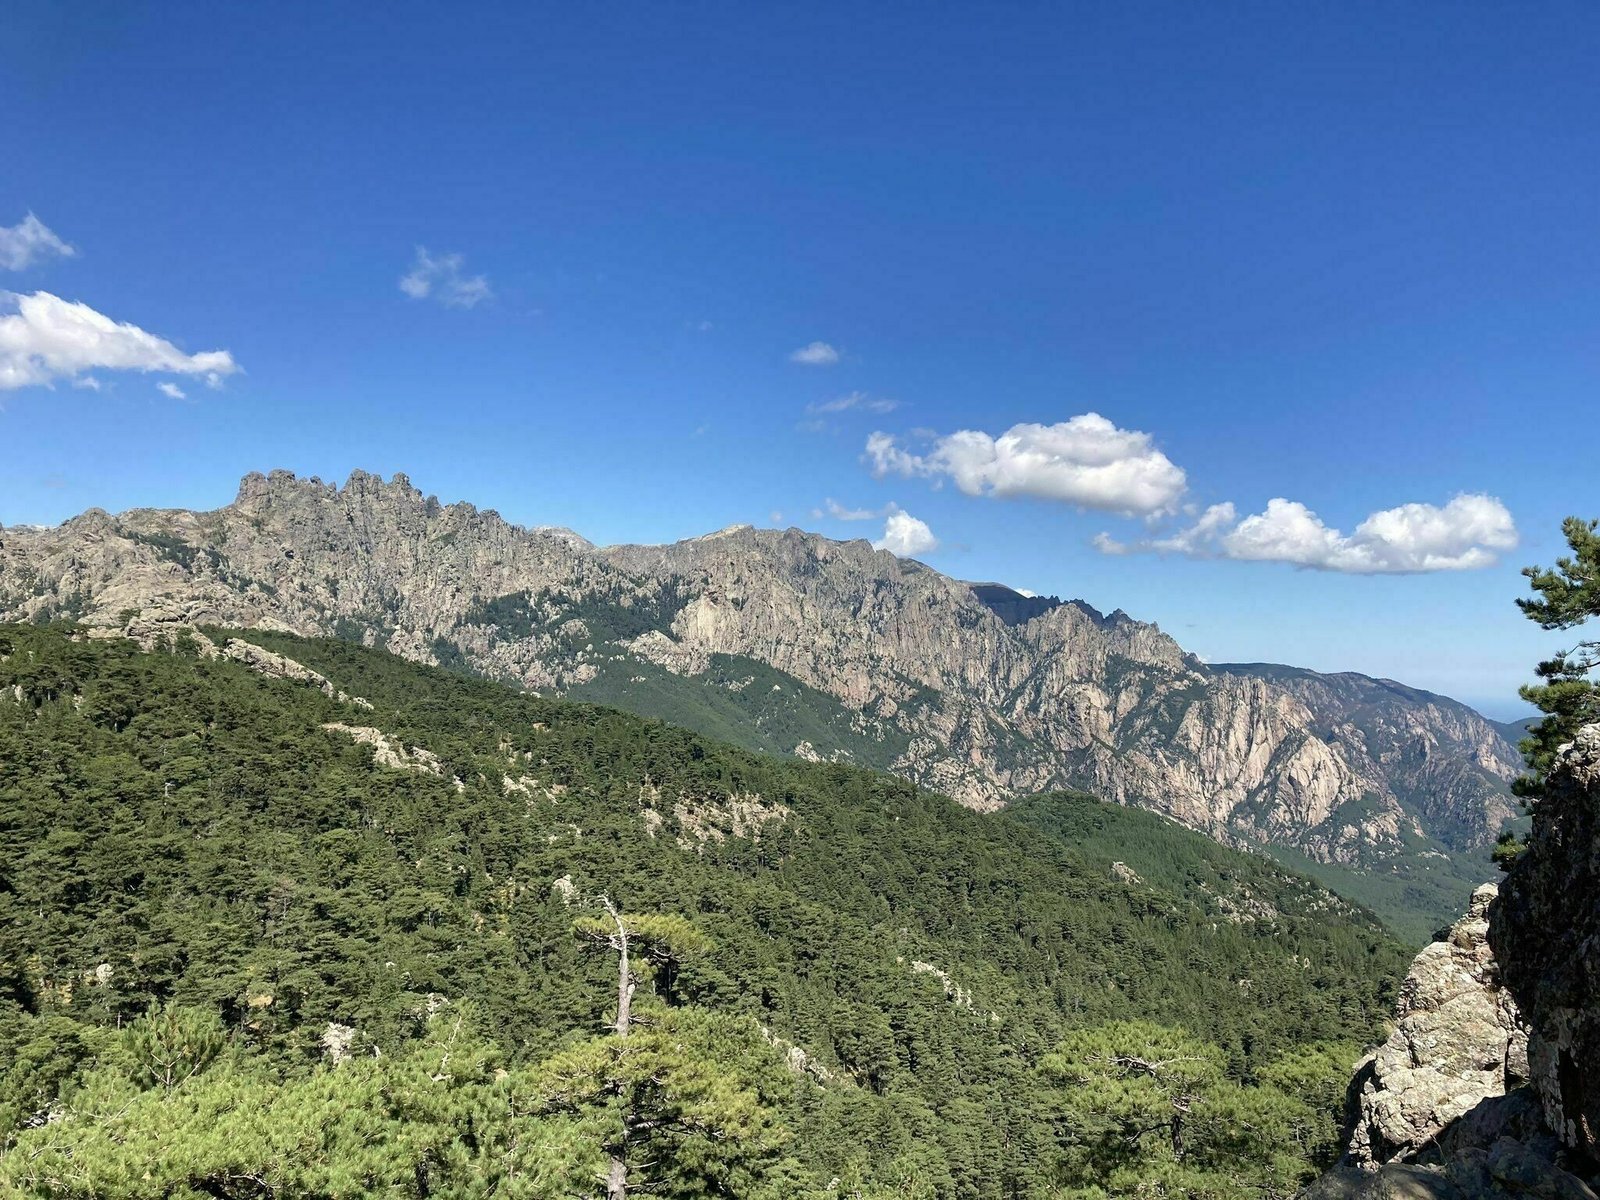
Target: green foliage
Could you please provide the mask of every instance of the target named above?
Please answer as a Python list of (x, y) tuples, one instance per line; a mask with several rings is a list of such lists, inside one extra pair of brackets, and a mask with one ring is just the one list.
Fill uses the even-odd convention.
[(183, 1008), (170, 1005), (162, 1008), (152, 1004), (144, 1016), (127, 1027), (122, 1039), (123, 1050), (130, 1062), (130, 1073), (135, 1083), (142, 1088), (157, 1087), (169, 1091), (202, 1071), (214, 1061), (225, 1045), (226, 1035), (216, 1013), (205, 1009)]
[(1115, 1022), (1069, 1035), (1044, 1062), (1045, 1073), (1060, 1083), (1059, 1111), (1071, 1134), (1071, 1147), (1064, 1164), (1069, 1196), (1182, 1196), (1197, 1200), (1289, 1196), (1336, 1156), (1334, 1092), (1343, 1100), (1341, 1078), (1347, 1077), (1352, 1059), (1329, 1047), (1312, 1047), (1270, 1064), (1258, 1079), (1247, 1084), (1227, 1077), (1225, 1059), (1215, 1047), (1179, 1029), (1142, 1022)]
[(752, 1020), (681, 1009), (661, 1011), (625, 1038), (614, 1035), (574, 1045), (541, 1065), (532, 1082), (540, 1112), (574, 1118), (592, 1155), (586, 1175), (604, 1176), (602, 1161), (613, 1156), (635, 1173), (645, 1172), (651, 1194), (686, 1199), (713, 1196), (755, 1197), (769, 1193), (770, 1177), (783, 1174), (780, 1156), (786, 1139), (777, 1113), (795, 1084)]
[[(1386, 1018), (1406, 955), (1371, 918), (1264, 864), (1282, 886), (1274, 916), (1231, 920), (1191, 882), (1246, 868), (1199, 836), (1174, 830), (1142, 886), (1110, 879), (1106, 861), (1025, 820), (981, 816), (881, 773), (761, 757), (638, 716), (527, 695), (348, 644), (253, 632), (243, 635), (318, 670), (371, 709), (190, 652), (144, 654), (123, 640), (77, 640), (69, 628), (0, 627), (0, 1191), (40, 1196), (318, 1195), (557, 1196), (601, 1194), (600, 1166), (626, 1112), (663, 1112), (680, 1125), (672, 1153), (638, 1142), (637, 1178), (678, 1195), (820, 1194), (832, 1179), (862, 1195), (974, 1200), (1048, 1196), (1091, 1165), (1039, 1062), (1048, 1046), (1116, 1020), (1201, 1030), (1228, 1084), (1258, 1090), (1275, 1062), (1325, 1041), (1369, 1041)], [(588, 953), (572, 931), (600, 895), (613, 899), (639, 944), (637, 1023), (625, 1051), (604, 1038), (617, 993), (616, 958)], [(392, 768), (334, 725), (370, 727), (438, 756), (439, 770)], [(325, 1044), (348, 1029), (348, 1058), (334, 1065)], [(1298, 1144), (1309, 1147), (1334, 1124), (1325, 1115)]]
[[(1282, 866), (1264, 856), (1244, 853), (1201, 838), (1164, 816), (1135, 808), (1106, 805), (1083, 793), (1052, 793), (1016, 801), (1004, 811), (1004, 818), (1022, 821), (1073, 845), (1086, 858), (1107, 865), (1121, 861), (1150, 885), (1185, 896), (1189, 901), (1225, 918), (1243, 911), (1275, 911), (1311, 917), (1333, 905), (1349, 915), (1364, 905), (1413, 945), (1425, 945), (1434, 929), (1459, 917), (1463, 898), (1482, 881), (1482, 868), (1435, 852), (1397, 860), (1384, 873), (1319, 862), (1287, 848), (1275, 847), (1268, 851)], [(1341, 906), (1325, 888), (1353, 901)]]
[(124, 529), (124, 534), (128, 539), (154, 548), (161, 559), (178, 564), (186, 570), (192, 572), (203, 557), (213, 571), (221, 571), (227, 566), (227, 560), (221, 553), (210, 547), (195, 547), (174, 533), (162, 531), (149, 533)]
[[(1546, 715), (1520, 744), (1530, 771), (1513, 785), (1518, 794), (1530, 799), (1538, 796), (1560, 746), (1571, 740), (1580, 726), (1600, 719), (1600, 690), (1592, 676), (1600, 661), (1600, 640), (1584, 640), (1538, 664), (1536, 672), (1545, 683), (1522, 687), (1520, 695)], [(1600, 522), (1570, 516), (1563, 523), (1563, 532), (1572, 553), (1557, 559), (1554, 568), (1527, 567), (1522, 572), (1539, 598), (1519, 598), (1516, 602), (1524, 615), (1549, 631), (1575, 628), (1600, 612)]]
[[(488, 1090), (491, 1055), (483, 1045), (466, 1044), (453, 1015), (436, 1019), (426, 1035), (392, 1059), (368, 1058), (291, 1073), (259, 1056), (242, 1055), (166, 1087), (146, 1087), (141, 1073), (103, 1065), (84, 1076), (64, 1119), (24, 1131), (0, 1162), (0, 1189), (9, 1195), (102, 1200), (165, 1200), (170, 1197), (323, 1196), (327, 1197), (451, 1195), (450, 1176), (468, 1180), (477, 1164), (460, 1140), (479, 1091)], [(490, 1195), (489, 1191), (455, 1190), (456, 1195)]]
[(887, 769), (909, 747), (910, 737), (893, 725), (850, 711), (836, 699), (757, 659), (723, 654), (712, 655), (704, 672), (686, 677), (627, 654), (619, 653), (591, 661), (597, 675), (564, 691), (567, 698), (609, 705), (672, 723), (748, 750), (789, 755), (802, 743), (809, 743), (816, 757)]
[(1277, 861), (1377, 914), (1394, 933), (1415, 949), (1432, 940), (1433, 931), (1458, 919), (1463, 909), (1465, 899), (1483, 881), (1490, 868), (1487, 859), (1477, 860), (1447, 855), (1436, 843), (1422, 842), (1419, 853), (1396, 858), (1380, 869), (1317, 860), (1290, 847), (1274, 846), (1266, 850)]
[(688, 593), (676, 585), (661, 585), (652, 589), (642, 584), (638, 589), (606, 595), (586, 594), (578, 597), (559, 589), (513, 593), (474, 603), (463, 617), (463, 625), (495, 625), (504, 637), (520, 639), (560, 629), (573, 619), (583, 623), (582, 642), (628, 641), (650, 631), (666, 631), (688, 601)]
[(1507, 830), (1499, 836), (1491, 853), (1492, 859), (1501, 871), (1508, 871), (1527, 847), (1526, 840), (1513, 831)]

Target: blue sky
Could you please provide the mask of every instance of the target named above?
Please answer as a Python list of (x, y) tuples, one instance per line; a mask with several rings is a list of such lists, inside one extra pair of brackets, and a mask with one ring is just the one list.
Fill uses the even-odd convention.
[[(1591, 451), (1600, 376), (1599, 10), (1583, 5), (644, 5), (384, 6), (55, 5), (11, 3), (0, 51), (0, 291), (0, 523), (55, 522), (87, 507), (225, 504), (245, 471), (280, 467), (342, 480), (352, 468), (406, 472), (424, 490), (608, 541), (663, 541), (746, 520), (883, 540), (894, 505), (939, 542), (919, 556), (946, 572), (1126, 608), (1212, 660), (1264, 659), (1395, 676), (1511, 715), (1530, 664), (1555, 643), (1518, 617), (1519, 566), (1555, 557), (1563, 515), (1600, 515)], [(925, 541), (902, 515), (896, 546)], [(828, 499), (871, 520), (827, 516)]]

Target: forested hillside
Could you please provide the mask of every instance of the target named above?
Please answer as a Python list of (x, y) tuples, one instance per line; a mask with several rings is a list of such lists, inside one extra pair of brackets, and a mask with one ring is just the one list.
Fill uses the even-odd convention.
[[(673, 1196), (853, 1195), (958, 1198), (1132, 1195), (1164, 1179), (1171, 1195), (1283, 1196), (1332, 1150), (1348, 1066), (1381, 1027), (1406, 956), (1369, 915), (1288, 873), (1171, 826), (1157, 860), (1080, 820), (1101, 807), (1081, 797), (1040, 798), (1014, 816), (984, 817), (884, 773), (765, 757), (628, 714), (534, 696), (349, 645), (250, 631), (252, 666), (212, 654), (231, 635), (211, 629), (152, 652), (67, 627), (0, 626), (0, 1192), (49, 1197), (604, 1196), (620, 1161), (635, 1192)], [(618, 944), (633, 950), (633, 1021), (618, 1031)]]

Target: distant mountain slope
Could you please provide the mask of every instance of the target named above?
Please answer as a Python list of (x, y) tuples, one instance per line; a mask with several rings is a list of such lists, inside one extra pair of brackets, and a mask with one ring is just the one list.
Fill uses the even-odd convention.
[(1073, 788), (1158, 811), (1224, 840), (1287, 846), (1319, 862), (1407, 867), (1424, 855), (1478, 854), (1514, 810), (1502, 786), (1519, 769), (1514, 749), (1470, 711), (1399, 689), (1368, 702), (1364, 685), (1311, 683), (1291, 670), (1209, 669), (1154, 626), (1068, 601), (1011, 624), (990, 606), (1002, 601), (1013, 621), (1031, 610), (883, 551), (800, 532), (736, 528), (669, 546), (595, 547), (566, 530), (518, 528), (469, 504), (442, 505), (399, 476), (389, 482), (358, 471), (343, 488), (277, 472), (246, 477), (233, 504), (210, 513), (142, 509), (114, 517), (94, 509), (56, 529), (0, 531), (0, 615), (24, 620), (58, 615), (119, 627), (135, 614), (157, 624), (205, 621), (337, 636), (541, 691), (591, 696), (671, 716), (752, 747), (880, 765), (978, 808), (996, 808), (1017, 795)]
[(1516, 745), (1528, 735), (1534, 725), (1538, 724), (1542, 718), (1534, 716), (1510, 722), (1490, 721), (1494, 726), (1511, 744)]
[(1503, 821), (1518, 815), (1507, 795), (1508, 766), (1514, 773), (1519, 764), (1514, 747), (1496, 725), (1458, 701), (1392, 681), (1351, 673), (1326, 674), (1273, 664), (1212, 664), (1213, 672), (1266, 680), (1300, 700), (1312, 716), (1314, 732), (1330, 745), (1351, 745), (1379, 767), (1396, 798), (1421, 816), (1429, 832), (1450, 846), (1469, 846), (1482, 836), (1485, 812), (1494, 813)]

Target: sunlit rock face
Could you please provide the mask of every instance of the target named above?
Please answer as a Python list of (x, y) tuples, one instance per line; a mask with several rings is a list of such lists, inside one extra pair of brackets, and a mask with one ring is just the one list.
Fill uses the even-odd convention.
[(1527, 1033), (1510, 992), (1504, 986), (1488, 940), (1489, 910), (1498, 888), (1488, 883), (1475, 892), (1467, 915), (1416, 957), (1401, 988), (1394, 1032), (1364, 1065), (1358, 1113), (1350, 1145), (1350, 1157), (1359, 1164), (1380, 1163), (1410, 1156), (1433, 1144), (1451, 1123), (1469, 1114), (1485, 1100), (1501, 1096), (1528, 1082)]

